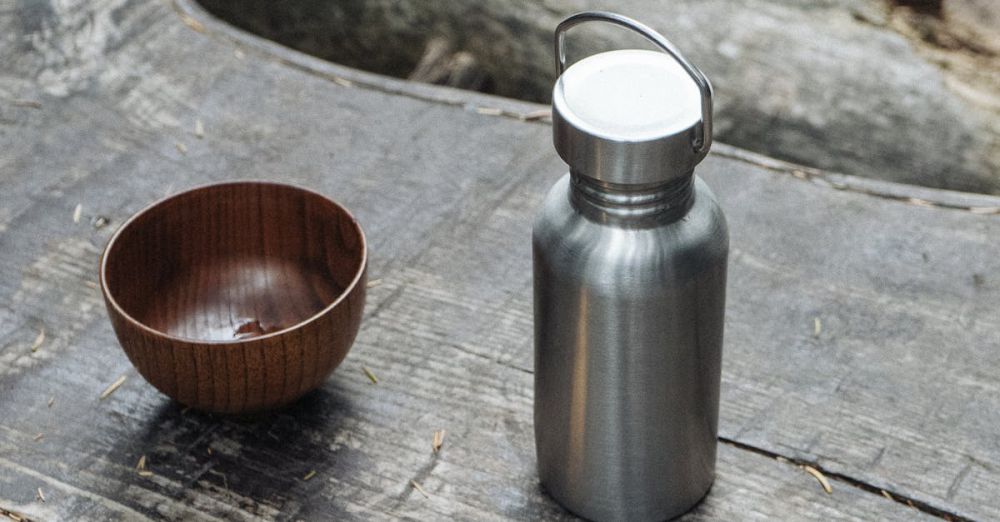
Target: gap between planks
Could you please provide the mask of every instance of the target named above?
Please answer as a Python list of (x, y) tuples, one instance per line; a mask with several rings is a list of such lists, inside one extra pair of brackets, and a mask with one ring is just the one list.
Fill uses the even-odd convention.
[(788, 457), (775, 452), (725, 437), (719, 436), (719, 442), (735, 448), (754, 453), (795, 466), (810, 466), (829, 478), (872, 494), (877, 495), (907, 506), (926, 514), (952, 522), (975, 522), (971, 519), (951, 512), (895, 491), (879, 487), (850, 476), (825, 469), (816, 462)]

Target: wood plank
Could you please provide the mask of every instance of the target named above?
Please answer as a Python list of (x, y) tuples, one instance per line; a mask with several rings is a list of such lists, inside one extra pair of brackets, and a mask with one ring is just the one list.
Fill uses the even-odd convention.
[[(523, 454), (505, 471), (513, 474), (506, 480), (474, 474), (470, 477), (468, 460), (477, 461), (476, 436), (452, 440), (437, 456), (424, 447), (413, 450), (412, 457), (425, 463), (414, 469), (352, 469), (348, 476), (338, 475), (338, 461), (350, 459), (345, 448), (334, 450), (319, 448), (317, 454), (295, 454), (283, 467), (267, 457), (271, 452), (286, 453), (281, 442), (253, 435), (254, 427), (216, 418), (173, 424), (166, 437), (195, 437), (208, 426), (228, 433), (229, 439), (203, 442), (197, 449), (215, 448), (211, 456), (189, 447), (189, 458), (203, 462), (200, 467), (193, 464), (164, 472), (165, 462), (176, 461), (176, 457), (148, 453), (154, 476), (144, 477), (112, 454), (92, 465), (93, 471), (75, 474), (63, 466), (53, 473), (44, 473), (0, 457), (0, 500), (14, 512), (38, 519), (81, 517), (100, 519), (256, 520), (260, 517), (293, 520), (360, 518), (367, 519), (464, 519), (575, 520), (548, 500), (538, 486), (531, 468), (519, 465), (532, 457)], [(831, 493), (827, 495), (816, 480), (799, 467), (727, 445), (721, 445), (718, 477), (708, 497), (682, 520), (797, 520), (866, 519), (877, 513), (880, 520), (918, 521), (939, 519), (909, 507), (831, 479)], [(276, 479), (284, 489), (280, 505), (272, 498), (255, 499), (246, 495), (248, 481), (236, 471), (259, 465), (255, 471), (289, 474)], [(374, 423), (362, 422), (363, 430), (338, 429), (335, 434), (358, 442), (357, 455), (378, 456), (381, 447), (410, 457), (409, 452), (378, 441), (378, 434), (369, 432)], [(411, 473), (419, 477), (427, 499), (407, 485)], [(42, 488), (47, 502), (21, 501), (35, 498), (37, 488)], [(238, 456), (231, 451), (235, 439), (240, 444)], [(196, 477), (181, 476), (184, 471), (196, 471)], [(304, 435), (311, 437), (321, 434), (308, 429)], [(320, 455), (327, 465), (315, 465)], [(528, 444), (517, 451), (533, 451)], [(324, 401), (316, 395), (309, 400)]]
[[(4, 153), (0, 157), (0, 463), (0, 506), (45, 519), (137, 513), (152, 518), (458, 518), (463, 519), (558, 518), (566, 515), (537, 490), (531, 430), (530, 220), (543, 194), (564, 169), (551, 150), (548, 126), (480, 113), (462, 107), (510, 102), (444, 90), (445, 102), (423, 100), (426, 86), (409, 95), (333, 82), (308, 59), (289, 67), (289, 57), (236, 43), (205, 18), (198, 33), (165, 5), (149, 0), (100, 0), (78, 11), (45, 15), (62, 22), (44, 38), (25, 18), (0, 18), (0, 28), (35, 47), (25, 55), (3, 42), (0, 56), (15, 56), (16, 77), (0, 77), (3, 99), (35, 99), (42, 108), (2, 105)], [(991, 376), (1000, 365), (995, 308), (1000, 305), (999, 218), (833, 189), (822, 173), (801, 180), (780, 167), (714, 154), (701, 170), (727, 210), (733, 241), (721, 428), (726, 438), (802, 461), (961, 516), (986, 519), (999, 517), (996, 428), (1000, 423), (1000, 397)], [(95, 288), (97, 256), (116, 225), (160, 195), (195, 184), (246, 176), (305, 184), (333, 197), (354, 211), (370, 237), (373, 280), (364, 326), (349, 357), (323, 388), (287, 410), (263, 419), (221, 419), (183, 410), (140, 380), (117, 346)], [(917, 511), (836, 480), (830, 497), (802, 470), (735, 447), (721, 447), (718, 486), (696, 516), (706, 518), (915, 518)], [(83, 52), (55, 61), (61, 44), (74, 36)], [(429, 453), (434, 430), (449, 430), (441, 456)], [(104, 402), (97, 396), (122, 374), (127, 382)], [(134, 467), (143, 454), (154, 477), (137, 477)], [(29, 347), (43, 326), (47, 340), (33, 353)], [(381, 381), (373, 386), (360, 366), (372, 368)], [(34, 487), (44, 487), (48, 502), (34, 502)], [(414, 491), (409, 480), (421, 483), (431, 500)], [(193, 134), (196, 120), (203, 124), (204, 138)]]

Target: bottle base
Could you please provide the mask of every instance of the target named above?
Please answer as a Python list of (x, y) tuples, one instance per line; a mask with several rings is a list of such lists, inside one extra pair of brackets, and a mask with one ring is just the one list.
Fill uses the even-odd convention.
[(714, 485), (715, 478), (714, 473), (706, 488), (692, 501), (683, 503), (682, 507), (664, 510), (660, 512), (644, 512), (630, 511), (626, 509), (615, 509), (607, 506), (574, 504), (558, 493), (547, 487), (545, 481), (541, 479), (540, 484), (543, 492), (565, 510), (576, 516), (592, 522), (631, 521), (641, 522), (646, 521), (655, 522), (674, 520), (688, 513), (698, 507), (709, 495)]

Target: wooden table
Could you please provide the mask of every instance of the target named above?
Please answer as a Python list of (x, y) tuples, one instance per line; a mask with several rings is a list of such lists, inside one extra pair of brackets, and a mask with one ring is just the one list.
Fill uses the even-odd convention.
[[(30, 0), (0, 12), (0, 404), (0, 513), (37, 519), (469, 519), (572, 519), (540, 490), (535, 472), (532, 426), (530, 222), (544, 192), (566, 169), (552, 150), (548, 123), (524, 118), (539, 106), (394, 80), (328, 64), (235, 31), (186, 1), (103, 0), (56, 3)], [(715, 190), (728, 215), (732, 239), (717, 481), (711, 493), (688, 520), (857, 518), (907, 520), (1000, 519), (1000, 199), (895, 185), (790, 166), (719, 144), (698, 171)], [(302, 184), (333, 197), (354, 211), (369, 235), (372, 280), (364, 323), (350, 356), (322, 388), (281, 412), (258, 418), (228, 418), (187, 411), (141, 380), (116, 343), (95, 284), (98, 255), (111, 233), (128, 216), (161, 196), (196, 184), (238, 178), (260, 178)], [(447, 430), (441, 452), (431, 452), (433, 433)], [(102, 401), (99, 395), (122, 375), (126, 382)], [(826, 493), (806, 465), (826, 477), (833, 492)], [(374, 385), (362, 371), (363, 365), (379, 377)], [(147, 474), (135, 469), (144, 455)]]

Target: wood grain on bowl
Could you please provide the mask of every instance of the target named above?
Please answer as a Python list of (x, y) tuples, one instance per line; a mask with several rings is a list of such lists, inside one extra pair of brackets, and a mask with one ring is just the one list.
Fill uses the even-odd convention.
[(287, 404), (321, 384), (347, 354), (359, 327), (363, 310), (367, 262), (365, 238), (359, 225), (346, 209), (317, 193), (287, 185), (261, 182), (237, 182), (206, 186), (166, 198), (134, 216), (110, 239), (101, 263), (102, 288), (113, 327), (129, 359), (149, 382), (181, 403), (209, 411), (237, 413), (268, 409)]

